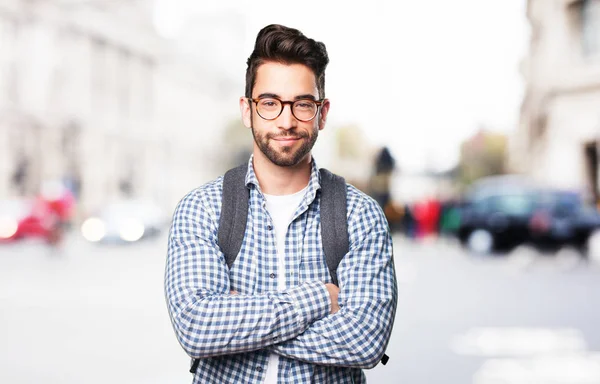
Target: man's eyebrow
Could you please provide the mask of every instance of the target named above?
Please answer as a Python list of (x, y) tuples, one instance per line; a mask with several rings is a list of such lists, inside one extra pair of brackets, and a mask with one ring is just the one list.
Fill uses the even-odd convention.
[(265, 98), (275, 98), (280, 99), (282, 98), (278, 95), (273, 93), (263, 93), (257, 96), (258, 99)]
[[(281, 100), (282, 100), (281, 96), (278, 95), (273, 93), (263, 93), (257, 96), (258, 99), (265, 98), (275, 98)], [(308, 99), (312, 100), (316, 100), (315, 96), (311, 94), (303, 94), (294, 97), (294, 100), (304, 100)]]
[(311, 94), (303, 94), (305, 95), (300, 95), (295, 97), (294, 99), (297, 100), (306, 100), (304, 99), (316, 100), (315, 96)]

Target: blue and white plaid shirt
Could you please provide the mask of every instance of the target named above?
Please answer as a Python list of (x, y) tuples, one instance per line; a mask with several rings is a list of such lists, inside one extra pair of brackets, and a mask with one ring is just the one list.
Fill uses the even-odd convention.
[[(381, 359), (391, 333), (397, 301), (397, 288), (393, 272), (392, 243), (386, 219), (375, 201), (351, 185), (347, 186), (348, 226), (350, 249), (337, 268), (340, 291), (339, 298), (340, 311), (330, 315), (330, 299), (325, 283), (331, 282), (321, 243), (320, 202), (320, 175), (314, 161), (307, 191), (295, 213), (286, 235), (285, 250), (286, 291), (278, 291), (278, 262), (273, 225), (254, 171), (251, 157), (245, 183), (251, 187), (246, 231), (240, 252), (230, 271), (217, 243), (223, 181), (221, 177), (190, 192), (179, 203), (175, 211), (169, 238), (165, 280), (167, 304), (178, 340), (189, 356), (200, 361), (193, 383), (262, 383), (266, 372), (269, 352), (279, 354), (278, 381), (282, 383), (366, 383), (362, 368), (373, 368)], [(233, 289), (238, 295), (229, 294)]]

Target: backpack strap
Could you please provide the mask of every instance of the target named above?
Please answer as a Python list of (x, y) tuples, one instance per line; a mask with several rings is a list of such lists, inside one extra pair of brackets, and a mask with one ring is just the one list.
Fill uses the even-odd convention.
[(344, 177), (336, 175), (321, 167), (320, 171), (321, 179), (321, 204), (320, 208), (321, 230), (322, 243), (327, 265), (333, 282), (335, 285), (339, 286), (337, 276), (337, 268), (340, 262), (349, 250), (348, 228), (347, 221), (346, 184)]
[(231, 268), (241, 248), (245, 233), (248, 213), (248, 208), (250, 192), (249, 188), (245, 184), (245, 179), (248, 167), (247, 163), (232, 169), (225, 173), (223, 181), (223, 188), (221, 212), (218, 231), (218, 240), (219, 246), (224, 254), (228, 268)]
[[(327, 264), (333, 283), (338, 286), (337, 271), (338, 265), (349, 249), (347, 218), (346, 187), (345, 179), (323, 168), (320, 169), (321, 181), (321, 232), (322, 242)], [(225, 256), (228, 268), (231, 268), (241, 248), (246, 228), (250, 191), (244, 183), (248, 165), (243, 164), (226, 172), (223, 181), (223, 189), (221, 213), (218, 231), (218, 244)], [(199, 364), (200, 359), (194, 359), (190, 368), (190, 372), (195, 374)], [(381, 363), (386, 364), (388, 358), (385, 353)]]
[[(320, 170), (321, 180), (321, 232), (322, 242), (327, 264), (333, 283), (338, 285), (336, 269), (341, 260), (349, 250), (347, 223), (346, 192), (346, 184), (344, 178), (336, 175), (323, 168)], [(219, 220), (218, 239), (219, 246), (224, 254), (228, 268), (231, 268), (241, 247), (245, 233), (248, 210), (249, 190), (245, 184), (245, 180), (248, 164), (243, 164), (226, 172), (223, 181), (223, 189), (221, 215)]]

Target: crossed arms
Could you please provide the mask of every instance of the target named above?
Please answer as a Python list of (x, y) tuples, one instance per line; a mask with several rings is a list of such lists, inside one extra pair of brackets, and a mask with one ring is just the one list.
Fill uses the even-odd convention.
[(350, 250), (338, 266), (339, 296), (335, 299), (336, 287), (319, 281), (305, 282), (288, 290), (255, 295), (231, 294), (228, 269), (217, 243), (217, 224), (214, 211), (204, 202), (198, 193), (192, 192), (182, 199), (175, 212), (170, 234), (165, 279), (165, 291), (172, 322), (180, 343), (191, 358), (204, 358), (267, 349), (282, 356), (315, 364), (367, 368), (375, 366), (381, 359), (390, 336), (395, 314), (397, 294), (393, 268), (391, 239), (384, 216), (374, 202), (366, 200), (350, 215), (348, 229), (350, 236)]

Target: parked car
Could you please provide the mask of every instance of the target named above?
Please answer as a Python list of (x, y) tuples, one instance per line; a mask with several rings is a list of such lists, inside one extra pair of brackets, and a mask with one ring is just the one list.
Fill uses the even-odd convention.
[(529, 226), (531, 218), (535, 211), (536, 205), (534, 191), (524, 187), (518, 188), (513, 186), (509, 189), (499, 189), (495, 192), (489, 191), (480, 195), (473, 195), (461, 205), (458, 232), (458, 239), (471, 250), (480, 253), (488, 253), (496, 250), (509, 248), (529, 241)]
[(466, 247), (475, 252), (484, 253), (510, 248), (525, 243), (540, 247), (557, 247), (569, 244), (584, 250), (591, 235), (600, 229), (600, 213), (593, 207), (586, 206), (579, 193), (541, 186), (518, 176), (501, 176), (483, 179), (475, 184), (466, 194), (460, 209), (460, 220), (458, 232), (459, 239)]
[(0, 241), (5, 243), (27, 238), (40, 238), (52, 243), (55, 239), (55, 236), (58, 220), (57, 216), (50, 206), (40, 199), (15, 199), (0, 201)]
[(139, 200), (124, 200), (108, 204), (101, 209), (95, 214), (87, 218), (83, 223), (81, 227), (81, 232), (84, 238), (91, 242), (105, 242), (129, 243), (136, 242), (143, 239), (153, 237), (161, 233), (168, 225), (168, 219), (158, 205), (151, 202)]
[(532, 241), (541, 246), (558, 246), (568, 244), (585, 251), (589, 238), (594, 232), (600, 229), (600, 214), (595, 207), (586, 205), (579, 193), (561, 190), (541, 190), (539, 194), (537, 207), (530, 221), (530, 230)]

